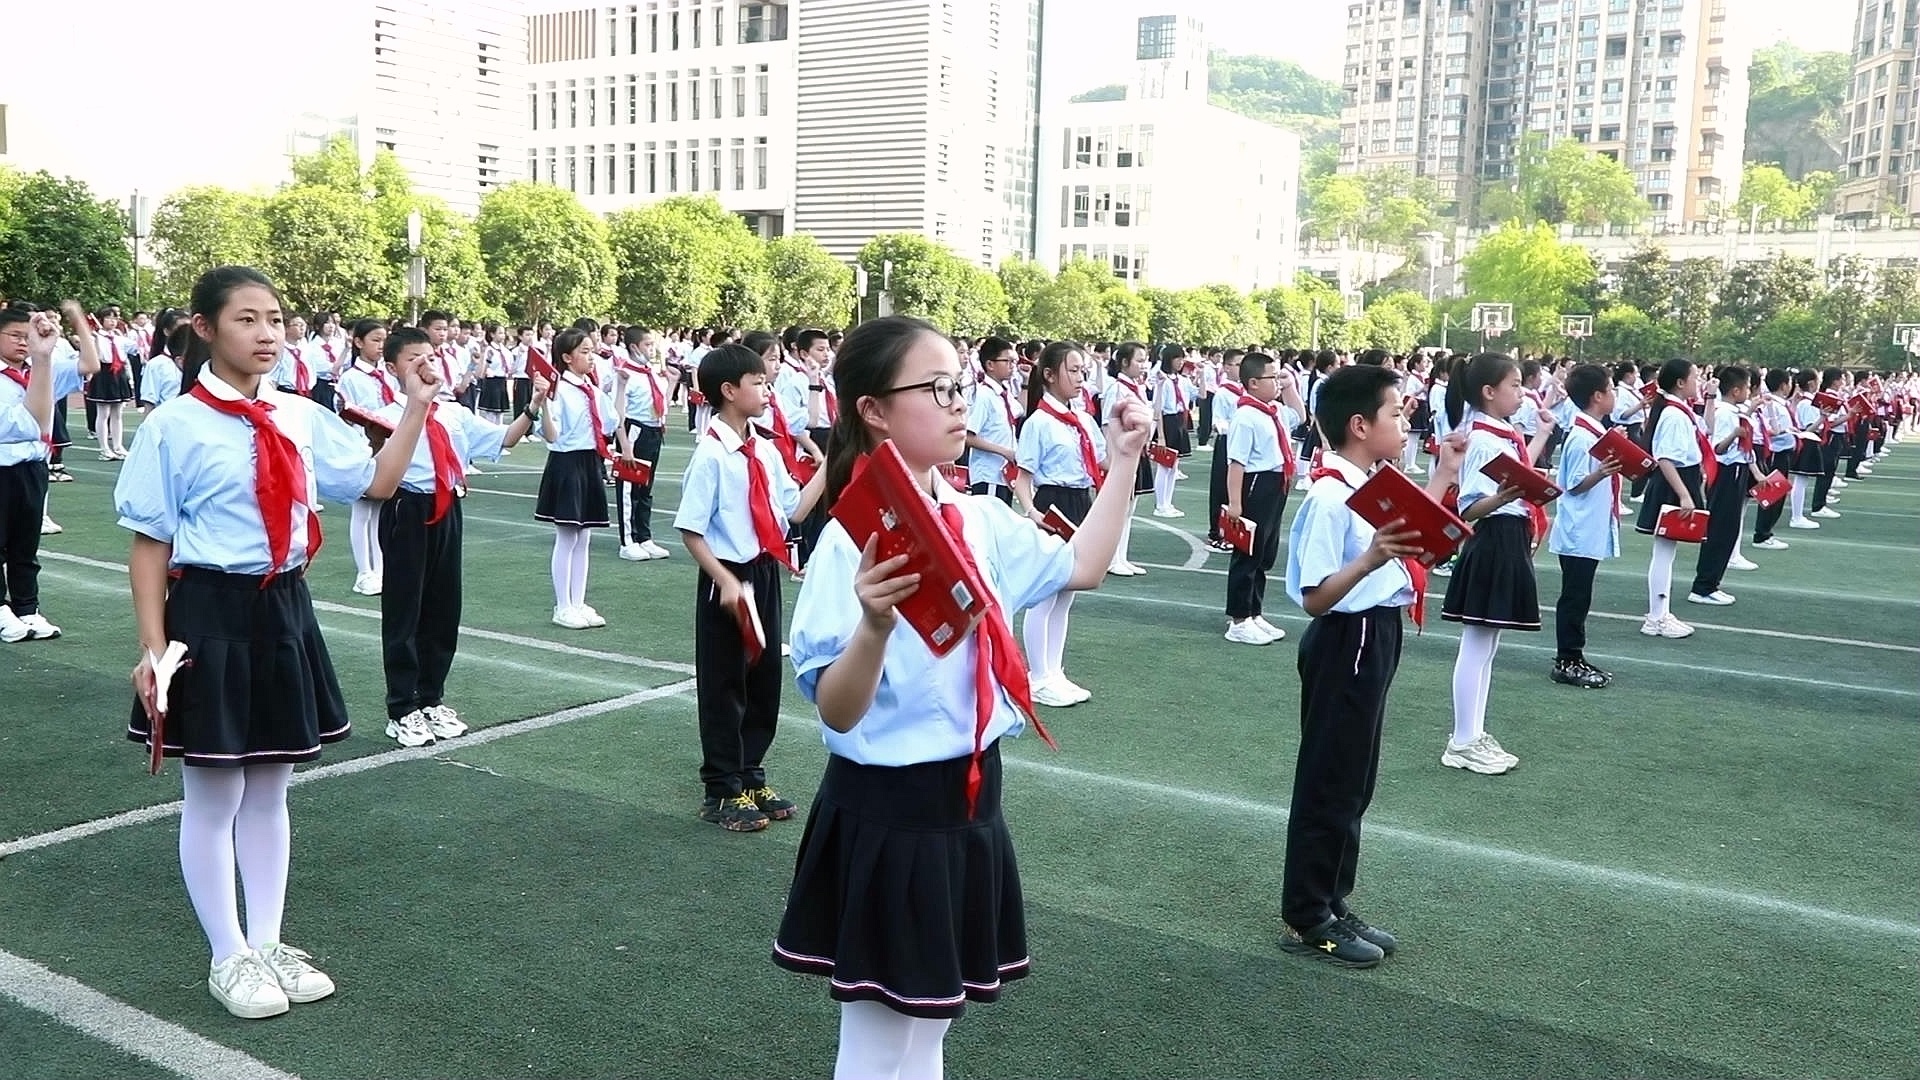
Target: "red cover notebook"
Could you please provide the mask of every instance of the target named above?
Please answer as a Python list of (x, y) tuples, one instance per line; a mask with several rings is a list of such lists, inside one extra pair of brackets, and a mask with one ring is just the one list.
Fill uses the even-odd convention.
[(755, 594), (751, 583), (742, 583), (741, 595), (735, 614), (740, 624), (742, 640), (748, 666), (756, 665), (765, 651), (767, 643), (766, 633), (755, 602)]
[(960, 491), (965, 492), (970, 486), (968, 470), (966, 466), (956, 463), (938, 465), (938, 470), (950, 485)]
[(1764, 507), (1770, 507), (1777, 503), (1791, 491), (1791, 480), (1786, 474), (1776, 469), (1768, 474), (1754, 486), (1752, 493), (1757, 503)]
[(1256, 526), (1240, 518), (1229, 515), (1223, 506), (1218, 513), (1218, 525), (1223, 538), (1240, 554), (1248, 556), (1253, 555), (1253, 543)]
[(552, 364), (540, 350), (533, 348), (529, 348), (525, 367), (529, 378), (538, 377), (546, 380), (550, 385), (556, 385), (558, 381), (558, 372)]
[(1828, 391), (1821, 391), (1814, 394), (1812, 398), (1813, 404), (1823, 412), (1830, 412), (1839, 409), (1843, 403), (1841, 398), (1835, 393)]
[(1174, 449), (1163, 444), (1152, 444), (1147, 447), (1147, 454), (1152, 463), (1161, 467), (1172, 468), (1178, 466), (1178, 454)]
[(1710, 515), (1706, 510), (1698, 509), (1683, 513), (1678, 506), (1668, 505), (1663, 507), (1657, 519), (1654, 533), (1656, 537), (1687, 543), (1699, 543), (1705, 540)]
[(1480, 472), (1503, 487), (1513, 487), (1520, 491), (1525, 501), (1542, 506), (1558, 498), (1563, 492), (1540, 471), (1520, 463), (1517, 459), (1502, 454), (1493, 458), (1480, 468)]
[(634, 485), (645, 486), (651, 483), (654, 472), (654, 465), (644, 460), (636, 460), (631, 466), (617, 456), (612, 463), (612, 471), (616, 480)]
[(1071, 540), (1077, 530), (1077, 526), (1056, 507), (1051, 507), (1043, 514), (1041, 524), (1043, 528), (1065, 540)]
[(863, 548), (869, 539), (877, 536), (876, 562), (904, 554), (909, 557), (899, 573), (922, 575), (918, 589), (898, 605), (898, 611), (936, 656), (945, 656), (961, 643), (987, 608), (987, 589), (957, 546), (965, 540), (951, 536), (930, 498), (913, 477), (890, 439), (869, 454), (831, 508), (831, 515), (843, 525), (856, 547)]
[(164, 758), (165, 723), (169, 709), (169, 695), (170, 685), (177, 671), (182, 667), (187, 648), (186, 644), (172, 640), (160, 656), (149, 655), (155, 686), (155, 711), (158, 717), (150, 721), (149, 746), (149, 775), (157, 775), (161, 770)]
[(1472, 530), (1464, 521), (1394, 467), (1384, 467), (1376, 470), (1347, 500), (1347, 506), (1376, 529), (1398, 519), (1404, 519), (1406, 526), (1416, 530), (1421, 551), (1416, 558), (1421, 564), (1430, 567), (1446, 560), (1472, 535)]
[(1591, 456), (1603, 462), (1618, 462), (1620, 466), (1619, 475), (1629, 480), (1637, 480), (1650, 474), (1656, 466), (1656, 461), (1651, 455), (1628, 438), (1621, 428), (1615, 427), (1607, 430), (1594, 444), (1590, 450)]

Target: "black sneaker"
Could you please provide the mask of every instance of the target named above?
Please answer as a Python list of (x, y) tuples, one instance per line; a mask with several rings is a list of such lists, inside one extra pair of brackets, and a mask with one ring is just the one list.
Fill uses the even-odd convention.
[(1594, 667), (1583, 659), (1579, 664), (1590, 679), (1597, 679), (1598, 681), (1594, 688), (1603, 688), (1609, 685), (1614, 677), (1612, 673)]
[(1555, 660), (1551, 674), (1552, 681), (1562, 684), (1581, 688), (1596, 689), (1605, 687), (1610, 681), (1610, 676), (1593, 668), (1583, 660)]
[(1305, 931), (1288, 928), (1280, 943), (1282, 951), (1352, 968), (1370, 968), (1380, 964), (1386, 953), (1377, 945), (1358, 936), (1338, 919), (1330, 918), (1317, 926)]
[(1357, 937), (1376, 946), (1386, 956), (1393, 956), (1397, 948), (1397, 939), (1393, 934), (1383, 929), (1372, 926), (1353, 913), (1349, 912), (1343, 915), (1337, 916), (1335, 921)]
[(707, 797), (703, 800), (699, 815), (701, 820), (718, 825), (727, 831), (738, 832), (752, 832), (767, 829), (769, 822), (768, 816), (760, 811), (745, 794), (725, 798)]
[(759, 787), (747, 790), (742, 794), (751, 801), (754, 806), (771, 820), (787, 820), (795, 814), (797, 808), (794, 802), (782, 796), (769, 786), (763, 785)]

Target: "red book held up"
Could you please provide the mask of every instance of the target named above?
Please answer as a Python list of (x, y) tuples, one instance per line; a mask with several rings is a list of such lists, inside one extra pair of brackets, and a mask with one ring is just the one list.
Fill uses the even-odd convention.
[(1177, 466), (1179, 457), (1177, 452), (1172, 448), (1163, 444), (1153, 444), (1148, 446), (1146, 451), (1149, 458), (1153, 464), (1167, 468), (1173, 468)]
[(630, 465), (623, 459), (616, 457), (612, 463), (612, 472), (617, 481), (639, 486), (646, 486), (651, 483), (654, 471), (653, 464), (644, 460), (635, 459)]
[(938, 466), (938, 471), (949, 484), (958, 490), (964, 492), (969, 488), (970, 484), (967, 466), (957, 463), (950, 463)]
[(843, 525), (855, 546), (863, 549), (868, 540), (877, 537), (876, 562), (906, 554), (907, 562), (897, 573), (921, 575), (919, 587), (898, 605), (898, 611), (936, 656), (945, 656), (959, 645), (987, 609), (987, 589), (957, 545), (966, 541), (949, 533), (934, 504), (907, 467), (891, 439), (868, 455), (833, 505), (831, 515)]
[(1654, 533), (1656, 537), (1686, 543), (1699, 543), (1705, 540), (1710, 514), (1705, 510), (1682, 511), (1678, 506), (1668, 505), (1663, 507), (1657, 519)]
[(752, 583), (742, 583), (741, 594), (735, 614), (740, 624), (742, 640), (748, 666), (752, 666), (758, 663), (765, 651), (767, 644), (766, 632), (757, 609)]
[(1061, 512), (1057, 506), (1052, 506), (1042, 516), (1041, 527), (1064, 540), (1071, 540), (1077, 530), (1077, 526)]
[(1445, 561), (1472, 535), (1472, 530), (1464, 521), (1394, 467), (1382, 467), (1377, 469), (1347, 500), (1348, 507), (1376, 529), (1398, 520), (1416, 532), (1420, 553), (1414, 558), (1428, 568)]
[(1619, 474), (1629, 480), (1637, 480), (1650, 474), (1656, 466), (1656, 461), (1651, 455), (1628, 438), (1621, 428), (1616, 427), (1609, 429), (1594, 443), (1589, 452), (1592, 457), (1604, 463), (1616, 461), (1619, 465)]
[(1480, 468), (1480, 472), (1503, 487), (1511, 487), (1520, 491), (1525, 501), (1542, 506), (1558, 498), (1562, 493), (1561, 489), (1539, 471), (1520, 462), (1515, 458), (1502, 454), (1493, 458)]
[(1838, 394), (1828, 391), (1820, 391), (1813, 395), (1812, 402), (1818, 409), (1824, 412), (1831, 412), (1839, 409), (1843, 403)]
[(1771, 507), (1791, 492), (1791, 480), (1786, 474), (1776, 469), (1768, 474), (1754, 486), (1752, 493), (1757, 503), (1763, 507)]
[(526, 361), (526, 370), (530, 378), (536, 376), (545, 380), (551, 385), (558, 384), (558, 372), (544, 354), (536, 348), (529, 348)]
[(1240, 554), (1248, 556), (1253, 555), (1253, 543), (1256, 526), (1242, 518), (1230, 515), (1223, 506), (1218, 513), (1218, 525), (1223, 538)]

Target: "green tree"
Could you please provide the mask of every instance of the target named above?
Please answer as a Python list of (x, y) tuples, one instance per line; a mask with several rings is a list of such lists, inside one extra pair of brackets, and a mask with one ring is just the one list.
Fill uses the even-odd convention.
[(1406, 353), (1418, 343), (1419, 333), (1408, 319), (1404, 308), (1396, 305), (1375, 304), (1368, 307), (1362, 318), (1353, 325), (1349, 335), (1351, 346), (1357, 348), (1381, 348), (1397, 353)]
[(1139, 294), (1148, 307), (1148, 337), (1153, 342), (1191, 344), (1201, 340), (1194, 327), (1193, 313), (1188, 299), (1180, 293), (1164, 288), (1149, 287), (1141, 289)]
[(1721, 364), (1738, 362), (1746, 356), (1748, 337), (1731, 320), (1724, 318), (1714, 318), (1704, 331), (1695, 350), (1695, 355), (1701, 362), (1717, 366)]
[(301, 183), (275, 194), (267, 200), (263, 212), (266, 228), (265, 268), (293, 311), (326, 310), (363, 313), (380, 313), (394, 310), (403, 288), (399, 277), (387, 257), (372, 207), (365, 199), (336, 188)]
[(1641, 362), (1662, 361), (1678, 353), (1679, 339), (1671, 324), (1654, 320), (1646, 313), (1631, 305), (1617, 304), (1595, 316), (1593, 337), (1587, 354), (1596, 358), (1623, 359)]
[[(1283, 286), (1276, 286), (1256, 293), (1252, 298), (1265, 309), (1269, 327), (1268, 343), (1278, 347), (1302, 348), (1307, 345), (1311, 334), (1312, 312), (1310, 300), (1300, 289)], [(1192, 340), (1190, 337), (1175, 340)]]
[(1796, 304), (1781, 309), (1753, 334), (1748, 352), (1749, 357), (1755, 364), (1769, 369), (1789, 367), (1817, 367), (1825, 364), (1833, 342), (1832, 329), (1820, 316), (1808, 307)]
[(1516, 332), (1507, 337), (1507, 344), (1524, 348), (1565, 347), (1559, 332), (1560, 315), (1585, 311), (1598, 274), (1591, 254), (1581, 245), (1560, 242), (1551, 226), (1541, 224), (1525, 227), (1510, 223), (1484, 238), (1462, 259), (1467, 293), (1476, 302), (1513, 304)]
[(1820, 292), (1819, 272), (1812, 260), (1778, 253), (1768, 261), (1738, 264), (1728, 274), (1714, 311), (1715, 317), (1728, 319), (1749, 338), (1768, 320), (1789, 307), (1809, 307)]
[(851, 320), (854, 302), (854, 274), (850, 267), (832, 256), (813, 237), (803, 234), (793, 234), (776, 238), (767, 244), (767, 265), (770, 287), (768, 302), (769, 326), (796, 325), (823, 328), (845, 327)]
[(379, 150), (364, 180), (388, 261), (403, 284), (397, 303), (405, 301), (404, 279), (412, 256), (407, 246), (407, 223), (410, 213), (418, 211), (422, 219), (420, 255), (424, 262), (426, 291), (422, 307), (442, 309), (464, 319), (499, 320), (504, 314), (488, 295), (485, 267), (473, 221), (455, 212), (440, 198), (415, 192), (403, 166), (391, 151)]
[(953, 296), (953, 314), (951, 326), (952, 333), (973, 337), (985, 336), (1003, 327), (1007, 320), (1008, 299), (999, 279), (993, 272), (969, 263), (961, 263), (956, 259), (956, 285)]
[(997, 274), (1008, 304), (1007, 322), (1020, 334), (1029, 333), (1033, 323), (1034, 305), (1052, 280), (1052, 275), (1042, 264), (1015, 254), (1003, 261), (998, 268)]
[(1790, 179), (1780, 167), (1771, 163), (1748, 163), (1744, 168), (1740, 197), (1731, 209), (1738, 218), (1746, 219), (1758, 209), (1764, 219), (1799, 220), (1810, 216), (1813, 211), (1813, 194)]
[(290, 164), (295, 186), (310, 185), (333, 188), (355, 194), (367, 195), (367, 179), (363, 172), (360, 158), (350, 139), (344, 135), (336, 135), (315, 153), (296, 157)]
[(208, 269), (222, 265), (264, 266), (268, 247), (264, 196), (211, 185), (185, 187), (164, 197), (153, 213), (148, 249), (154, 254), (160, 294), (181, 303), (186, 300), (197, 278)]
[(1697, 349), (1710, 323), (1726, 278), (1720, 262), (1710, 258), (1694, 258), (1681, 261), (1674, 271), (1674, 286), (1668, 312), (1683, 351)]
[(0, 296), (50, 303), (72, 297), (90, 308), (108, 302), (125, 302), (132, 289), (132, 263), (125, 219), (115, 203), (97, 199), (83, 182), (40, 171), (7, 181), (8, 226), (0, 235)]
[(868, 275), (870, 290), (884, 289), (890, 294), (894, 313), (919, 316), (943, 328), (951, 329), (954, 319), (954, 297), (959, 284), (961, 263), (947, 248), (920, 234), (894, 233), (875, 236), (860, 250), (858, 262)]
[(1652, 317), (1658, 317), (1667, 310), (1674, 290), (1676, 277), (1672, 260), (1664, 248), (1650, 241), (1644, 241), (1625, 259), (1621, 261), (1613, 289), (1614, 299)]
[(1106, 264), (1081, 257), (1062, 267), (1035, 305), (1035, 332), (1044, 337), (1082, 341), (1103, 340), (1108, 327), (1107, 313), (1103, 306), (1103, 295), (1111, 289), (1123, 288)]
[(1589, 150), (1577, 140), (1568, 139), (1552, 142), (1542, 133), (1530, 133), (1523, 138), (1517, 156), (1516, 205), (1496, 199), (1491, 209), (1506, 212), (1495, 216), (1484, 201), (1480, 212), (1483, 221), (1518, 220), (1525, 224), (1541, 221), (1553, 224), (1570, 223), (1583, 225), (1624, 224), (1643, 220), (1650, 210), (1637, 192), (1631, 174), (1615, 159)]
[(1313, 236), (1329, 240), (1341, 237), (1357, 237), (1367, 220), (1367, 195), (1365, 182), (1361, 177), (1348, 174), (1327, 176), (1310, 195), (1305, 229)]
[(1138, 293), (1123, 286), (1106, 290), (1101, 297), (1102, 313), (1105, 323), (1100, 339), (1110, 341), (1146, 340), (1150, 327), (1151, 308), (1147, 300)]
[[(763, 321), (772, 285), (767, 273), (765, 245), (737, 218), (710, 196), (676, 196), (641, 208), (621, 211), (609, 218), (609, 244), (619, 268), (615, 281), (615, 313), (623, 319), (650, 326), (755, 325)], [(804, 291), (811, 282), (793, 282)]]
[(1805, 179), (1814, 171), (1837, 169), (1844, 161), (1842, 146), (1848, 130), (1843, 106), (1852, 73), (1852, 56), (1838, 52), (1808, 53), (1785, 41), (1755, 51), (1749, 69), (1749, 92), (1746, 116), (1746, 154), (1748, 161), (1779, 162), (1789, 177)]
[(1415, 340), (1407, 346), (1396, 348), (1396, 351), (1404, 352), (1411, 348), (1432, 331), (1435, 321), (1435, 308), (1421, 294), (1406, 290), (1399, 290), (1378, 298), (1368, 305), (1368, 312), (1378, 309), (1395, 310), (1411, 331)]
[(571, 193), (548, 185), (519, 182), (490, 191), (481, 202), (476, 226), (489, 280), (490, 296), (513, 317), (529, 321), (550, 316), (605, 312), (614, 300), (617, 269), (607, 238), (606, 222), (586, 210)]
[(1203, 291), (1210, 296), (1213, 307), (1225, 317), (1225, 328), (1219, 336), (1201, 338), (1192, 344), (1245, 347), (1264, 342), (1270, 336), (1271, 328), (1263, 305), (1256, 303), (1227, 284), (1217, 283), (1201, 287)]
[(1871, 345), (1870, 305), (1873, 298), (1870, 280), (1871, 272), (1865, 261), (1856, 255), (1843, 255), (1833, 260), (1828, 267), (1826, 289), (1813, 303), (1813, 311), (1827, 326), (1836, 340), (1843, 358), (1856, 359), (1865, 355)]

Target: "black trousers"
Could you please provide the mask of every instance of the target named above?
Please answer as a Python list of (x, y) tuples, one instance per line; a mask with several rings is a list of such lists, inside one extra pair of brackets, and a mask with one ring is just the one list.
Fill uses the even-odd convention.
[(1005, 484), (996, 484), (984, 482), (980, 482), (969, 485), (968, 493), (975, 495), (991, 495), (1009, 507), (1013, 505), (1013, 489)]
[[(1637, 479), (1631, 480), (1629, 494), (1634, 498), (1640, 498), (1644, 493), (1648, 482), (1652, 474), (1659, 470), (1655, 469)], [(1644, 448), (1647, 444), (1642, 439), (1644, 426), (1642, 422), (1636, 421), (1625, 425), (1627, 435), (1630, 440)]]
[(38, 582), (40, 567), (37, 559), (49, 482), (49, 468), (46, 462), (31, 461), (0, 468), (0, 605), (9, 606), (17, 617), (38, 613)]
[(388, 719), (398, 719), (417, 709), (442, 704), (447, 677), (455, 655), (462, 608), (462, 553), (463, 521), (460, 500), (454, 500), (445, 517), (433, 525), (426, 524), (434, 509), (434, 496), (401, 489), (380, 505), (377, 531), (387, 571), (380, 597), (383, 662)]
[(1227, 503), (1227, 438), (1223, 434), (1213, 444), (1209, 482), (1208, 521), (1208, 538), (1211, 542), (1220, 540), (1219, 511)]
[(511, 413), (516, 416), (530, 407), (532, 392), (532, 379), (525, 377), (518, 377), (510, 379), (511, 397)]
[(1278, 557), (1280, 524), (1288, 494), (1285, 472), (1276, 470), (1246, 474), (1243, 478), (1241, 506), (1245, 518), (1254, 523), (1253, 552), (1249, 555), (1233, 550), (1229, 565), (1227, 583), (1226, 614), (1236, 621), (1262, 614), (1268, 575)]
[(308, 395), (311, 400), (330, 411), (338, 411), (336, 390), (334, 381), (330, 379), (326, 380), (316, 379), (311, 388)]
[(1592, 604), (1593, 587), (1599, 563), (1597, 559), (1565, 554), (1558, 556), (1562, 578), (1561, 593), (1555, 605), (1557, 660), (1566, 661), (1584, 659), (1584, 646), (1586, 642), (1586, 623)]
[(1198, 404), (1198, 417), (1197, 442), (1201, 445), (1208, 445), (1214, 437), (1212, 418), (1213, 407), (1211, 394), (1205, 394)]
[(1698, 553), (1692, 592), (1698, 596), (1719, 590), (1743, 523), (1744, 509), (1751, 478), (1745, 463), (1735, 465), (1721, 462), (1713, 485), (1707, 493), (1708, 531)]
[(784, 667), (781, 656), (782, 566), (764, 554), (749, 564), (722, 563), (744, 584), (750, 584), (768, 642), (759, 662), (748, 666), (739, 622), (734, 613), (720, 606), (716, 584), (703, 570), (696, 579), (695, 660), (698, 717), (702, 754), (700, 778), (707, 796), (725, 798), (765, 784), (763, 761), (776, 733)]
[(1362, 818), (1375, 791), (1386, 698), (1400, 659), (1402, 642), (1402, 608), (1378, 607), (1362, 613), (1332, 612), (1314, 619), (1300, 638), (1297, 667), (1301, 682), (1301, 734), (1287, 834), (1282, 891), (1282, 917), (1287, 924), (1303, 932), (1349, 910), (1346, 901), (1355, 884)]
[(1845, 478), (1849, 480), (1860, 479), (1858, 468), (1866, 459), (1868, 451), (1868, 423), (1863, 420), (1854, 422), (1848, 441), (1848, 454)]
[(1830, 432), (1821, 445), (1820, 452), (1821, 472), (1815, 482), (1811, 510), (1815, 511), (1826, 508), (1828, 496), (1831, 491), (1845, 437), (1844, 432)]
[[(631, 543), (644, 543), (652, 540), (653, 486), (651, 482), (644, 486), (616, 482), (616, 519), (621, 547)], [(663, 442), (664, 427), (644, 424), (627, 418), (624, 422), (631, 444), (634, 457), (657, 466)]]
[[(1780, 519), (1783, 515), (1789, 499), (1784, 497), (1769, 506), (1759, 506), (1756, 512), (1756, 526), (1753, 539), (1758, 543), (1771, 538)], [(1763, 473), (1777, 470), (1789, 473), (1791, 462), (1791, 448), (1777, 454), (1767, 451), (1760, 451), (1759, 466)]]

